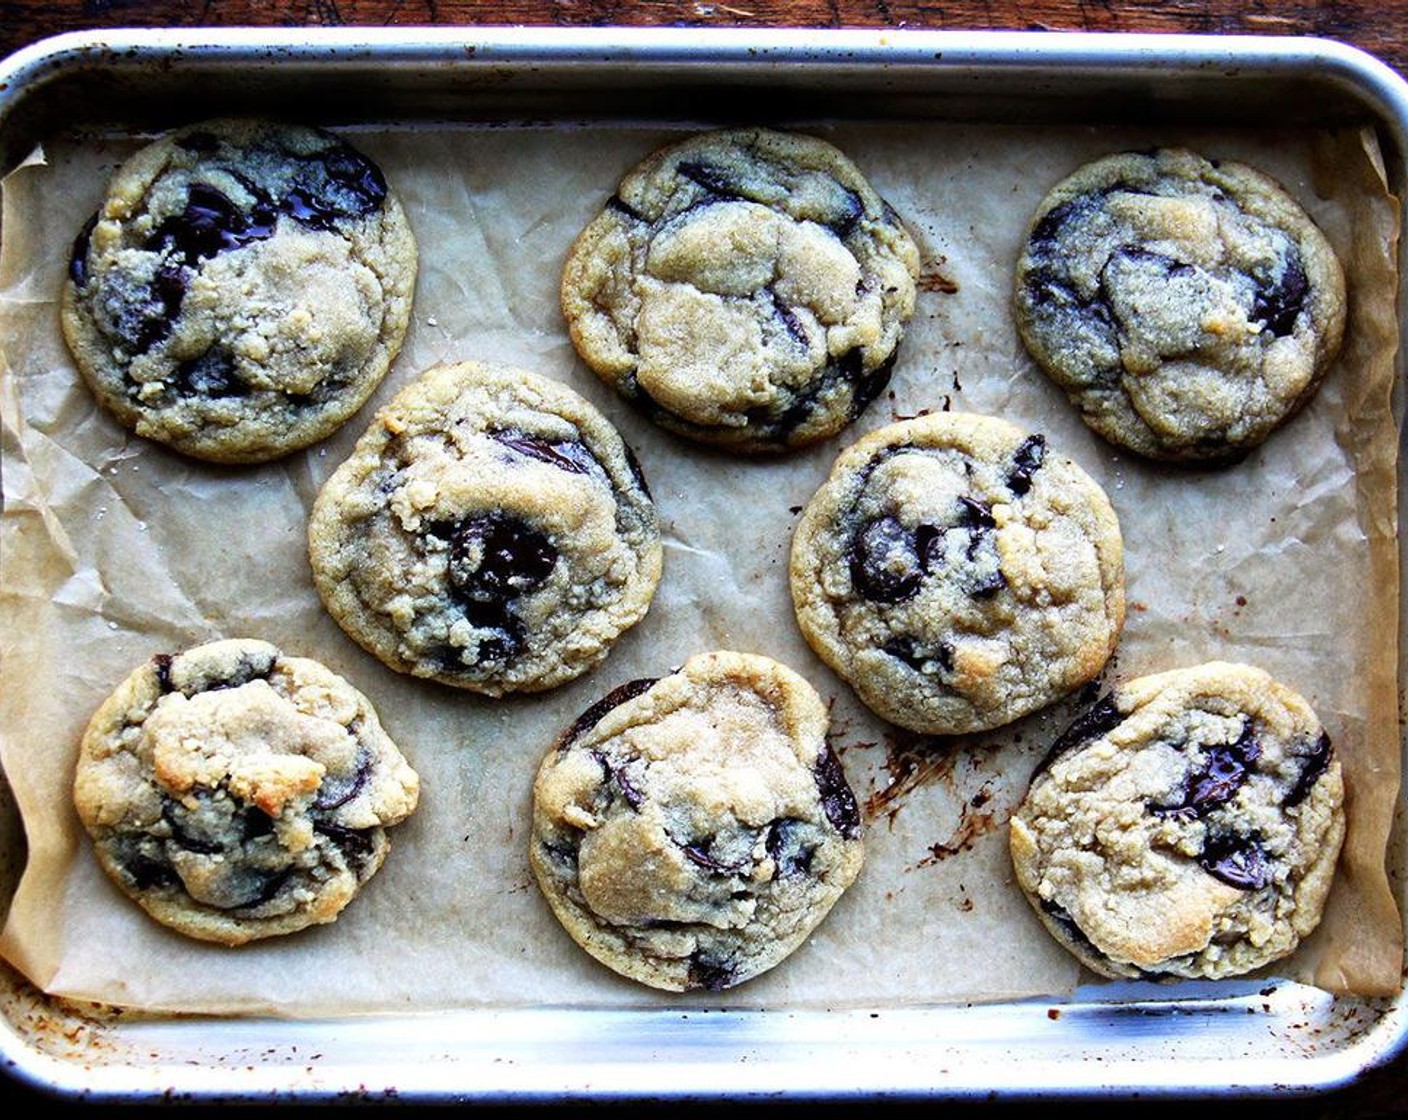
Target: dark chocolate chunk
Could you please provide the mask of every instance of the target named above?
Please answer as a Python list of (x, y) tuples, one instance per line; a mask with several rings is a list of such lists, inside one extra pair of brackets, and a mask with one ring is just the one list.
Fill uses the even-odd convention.
[(214, 810), (211, 806), (211, 795), (205, 791), (198, 791), (192, 795), (198, 804), (192, 809), (180, 802), (172, 798), (162, 798), (162, 819), (169, 827), (171, 834), (170, 842), (180, 848), (197, 854), (212, 855), (225, 851), (227, 845), (217, 834), (226, 828), (232, 816), (238, 812), (230, 802)]
[(809, 346), (810, 337), (804, 325), (789, 306), (782, 301), (774, 290), (768, 288), (768, 293), (771, 297), (774, 315), (782, 323), (790, 337), (800, 345), (804, 350)]
[(644, 795), (626, 774), (624, 766), (613, 766), (610, 760), (602, 753), (593, 751), (593, 756), (601, 766), (605, 775), (620, 791), (627, 804), (634, 810), (638, 810), (644, 801)]
[(1255, 293), (1253, 306), (1249, 318), (1265, 323), (1264, 329), (1279, 337), (1290, 335), (1309, 295), (1309, 284), (1300, 254), (1294, 243), (1288, 241), (1286, 247), (1287, 253), (1283, 269), (1274, 279), (1259, 285)]
[(523, 625), (503, 600), (460, 599), (466, 618), (475, 628), (491, 632), (490, 636), (479, 639), (476, 664), (508, 662), (517, 657), (526, 646)]
[(564, 749), (592, 728), (612, 710), (649, 690), (660, 678), (640, 678), (628, 682), (614, 689), (592, 705), (576, 719), (561, 741), (561, 748)]
[(521, 456), (543, 462), (570, 473), (587, 474), (600, 469), (600, 465), (587, 447), (579, 441), (569, 440), (551, 441), (516, 430), (503, 430), (489, 433), (494, 440)]
[(607, 200), (606, 208), (624, 215), (632, 220), (642, 222), (647, 221), (646, 216), (628, 204), (618, 195), (613, 195)]
[(246, 396), (251, 392), (250, 387), (236, 376), (233, 356), (221, 347), (213, 347), (198, 358), (181, 364), (176, 371), (176, 390), (186, 396), (203, 396), (217, 398)]
[(1084, 745), (1104, 735), (1121, 723), (1125, 717), (1118, 708), (1112, 695), (1107, 695), (1084, 710), (1053, 743), (1046, 755), (1034, 770), (1033, 777), (1047, 769), (1059, 756), (1070, 750)]
[(267, 197), (256, 193), (254, 204), (248, 215), (220, 190), (206, 183), (192, 182), (188, 188), (186, 205), (181, 213), (166, 218), (151, 235), (144, 247), (150, 251), (169, 252), (181, 263), (193, 267), (200, 261), (271, 237), (276, 227), (277, 213)]
[(350, 829), (324, 821), (314, 821), (314, 831), (327, 838), (344, 856), (350, 869), (359, 875), (368, 864), (375, 852), (374, 830), (364, 830)]
[(1179, 801), (1170, 805), (1150, 804), (1148, 809), (1160, 815), (1190, 813), (1201, 816), (1231, 800), (1247, 779), (1263, 751), (1255, 735), (1251, 721), (1247, 721), (1236, 742), (1216, 744), (1205, 747), (1203, 766), (1188, 775)]
[(353, 773), (349, 775), (331, 775), (325, 774), (311, 808), (316, 810), (329, 811), (339, 808), (357, 796), (365, 786), (370, 776), (371, 757), (365, 748), (359, 748), (356, 764)]
[(899, 660), (918, 672), (932, 674), (931, 664), (937, 663), (943, 673), (951, 673), (953, 669), (953, 649), (948, 643), (942, 642), (934, 649), (920, 649), (914, 638), (907, 636), (896, 636), (891, 638), (881, 647), (883, 652)]
[(160, 691), (164, 694), (173, 691), (173, 686), (171, 678), (171, 666), (173, 658), (171, 654), (159, 654), (153, 657), (152, 662)]
[(872, 602), (893, 604), (905, 601), (917, 594), (925, 576), (925, 557), (921, 555), (918, 536), (904, 527), (898, 520), (889, 515), (868, 522), (855, 534), (850, 547), (850, 573), (853, 585), (861, 596)]
[(1292, 788), (1283, 801), (1283, 806), (1289, 808), (1299, 804), (1308, 795), (1315, 784), (1328, 767), (1332, 757), (1332, 745), (1328, 734), (1322, 731), (1308, 754), (1302, 756), (1302, 768)]
[(1235, 888), (1246, 891), (1263, 889), (1272, 882), (1273, 872), (1258, 837), (1227, 833), (1209, 835), (1198, 858), (1199, 865), (1215, 878)]
[[(551, 575), (559, 556), (548, 537), (514, 516), (496, 511), (470, 517), (458, 523), (450, 536), (449, 577), (457, 599), (481, 602), (501, 602), (526, 594), (542, 584)], [(431, 532), (439, 535), (433, 526)]]
[(1007, 480), (1008, 488), (1019, 497), (1029, 492), (1035, 472), (1043, 465), (1046, 451), (1046, 439), (1040, 434), (1035, 434), (1028, 437), (1020, 444), (1013, 457), (1013, 465)]
[(744, 193), (735, 185), (724, 170), (699, 162), (683, 162), (677, 165), (677, 170), (681, 176), (695, 183), (714, 195), (724, 199), (745, 197)]
[(736, 866), (720, 861), (710, 854), (709, 849), (715, 839), (711, 836), (698, 840), (679, 844), (680, 849), (691, 862), (709, 871), (721, 874), (733, 874), (741, 870)]
[(860, 833), (860, 813), (855, 797), (846, 779), (843, 768), (831, 747), (827, 743), (819, 753), (813, 772), (814, 779), (817, 785), (825, 815), (832, 825), (845, 838), (854, 840)]
[(86, 284), (88, 276), (87, 260), (92, 234), (96, 226), (99, 215), (95, 212), (86, 222), (75, 239), (72, 246), (69, 265), (69, 275), (73, 282), (80, 287)]
[(736, 966), (731, 962), (715, 958), (700, 949), (690, 958), (687, 984), (690, 989), (701, 989), (718, 992), (728, 988), (736, 981)]
[(181, 886), (181, 880), (168, 861), (162, 856), (155, 854), (148, 845), (138, 841), (125, 841), (114, 848), (113, 858), (132, 888), (140, 892), (169, 889)]
[(765, 850), (776, 866), (776, 877), (791, 877), (809, 874), (817, 845), (808, 843), (803, 839), (805, 823), (794, 818), (776, 818), (769, 825), (765, 840)]

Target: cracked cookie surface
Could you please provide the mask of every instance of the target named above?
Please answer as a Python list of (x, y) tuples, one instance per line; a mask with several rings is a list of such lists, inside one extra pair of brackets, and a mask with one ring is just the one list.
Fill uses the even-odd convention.
[(1088, 710), (1057, 740), (1010, 824), (1010, 845), (1018, 882), (1049, 932), (1088, 967), (1105, 976), (1135, 978), (1218, 978), (1239, 975), (1290, 954), (1320, 921), (1344, 834), (1343, 779), (1328, 736), (1305, 699), (1253, 666), (1217, 662), (1138, 678), (1120, 686)]
[(291, 657), (264, 641), (232, 639), (202, 645), (176, 655), (161, 655), (139, 668), (98, 708), (82, 738), (73, 799), (105, 873), (157, 921), (194, 938), (233, 946), (333, 921), (384, 862), (390, 843), (385, 829), (409, 817), (418, 802), (419, 778), (382, 728), (369, 701), (341, 678), (311, 659)]
[(314, 582), (328, 609), (349, 635), (395, 670), (491, 695), (548, 689), (575, 677), (605, 657), (616, 638), (645, 615), (660, 579), (663, 553), (657, 514), (639, 466), (615, 429), (590, 403), (563, 384), (528, 371), (470, 361), (433, 367), (405, 388), (377, 415), (351, 455), (322, 486), (308, 528)]
[(315, 442), (333, 431), (359, 408), (380, 382), (402, 343), (408, 325), (416, 276), (417, 246), (402, 208), (377, 165), (343, 140), (319, 129), (251, 120), (220, 119), (185, 127), (140, 150), (117, 171), (98, 210), (76, 240), (62, 296), (61, 321), (70, 350), (97, 399), (129, 429), (197, 458), (228, 463), (264, 462)]
[(1347, 298), (1341, 266), (1325, 236), (1297, 202), (1267, 175), (1240, 163), (1208, 160), (1183, 148), (1107, 156), (1081, 168), (1054, 188), (1037, 208), (1016, 272), (1015, 313), (1019, 333), (1035, 361), (1067, 394), (1089, 426), (1107, 439), (1150, 458), (1173, 461), (1227, 461), (1260, 444), (1311, 399), (1340, 347)]
[(980, 731), (1007, 723), (1054, 701), (1097, 675), (1113, 651), (1125, 616), (1123, 549), (1117, 518), (1102, 488), (1076, 464), (1048, 447), (1045, 439), (997, 418), (972, 414), (938, 413), (881, 427), (844, 451), (801, 515), (791, 546), (790, 581), (798, 622), (811, 648), (879, 715), (902, 727), (932, 735)]
[(919, 251), (898, 217), (844, 154), (821, 139), (761, 129), (709, 132), (656, 152), (628, 174), (599, 216), (580, 234), (569, 253), (561, 284), (562, 307), (576, 348), (588, 365), (660, 425), (687, 437), (742, 452), (767, 452), (806, 445), (834, 434), (856, 417), (887, 385), (906, 322), (914, 310)]
[(663, 679), (636, 681), (616, 689), (582, 715), (544, 758), (535, 782), (530, 862), (546, 900), (574, 940), (599, 961), (628, 978), (670, 991), (728, 989), (776, 966), (811, 934), (859, 872), (864, 857), (859, 810), (839, 762), (826, 742), (828, 712), (809, 683), (770, 658), (724, 651), (697, 655)]

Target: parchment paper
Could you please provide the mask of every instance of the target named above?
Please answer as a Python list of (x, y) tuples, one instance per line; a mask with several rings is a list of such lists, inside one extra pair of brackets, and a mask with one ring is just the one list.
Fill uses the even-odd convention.
[[(556, 302), (565, 248), (636, 160), (677, 134), (658, 127), (373, 131), (355, 137), (402, 195), (422, 248), (415, 317), (405, 350), (371, 404), (324, 445), (265, 468), (203, 466), (123, 433), (83, 389), (58, 333), (56, 297), (73, 238), (134, 141), (56, 140), (5, 181), (0, 291), (4, 514), (0, 531), (0, 752), (29, 836), (29, 864), (7, 916), (0, 953), (51, 994), (156, 1010), (305, 1015), (491, 1005), (817, 1007), (891, 1006), (1069, 992), (1081, 975), (1042, 929), (1010, 878), (1005, 823), (1034, 765), (1074, 710), (1065, 703), (1001, 731), (949, 742), (900, 735), (868, 714), (807, 649), (793, 621), (785, 567), (794, 519), (844, 444), (896, 417), (945, 408), (1002, 414), (1046, 436), (1104, 483), (1121, 519), (1127, 554), (1129, 621), (1105, 681), (1218, 657), (1255, 662), (1306, 694), (1329, 729), (1348, 771), (1351, 835), (1323, 930), (1277, 973), (1363, 994), (1396, 991), (1402, 962), (1401, 925), (1383, 866), (1399, 777), (1397, 666), (1396, 423), (1391, 409), (1397, 216), (1368, 137), (854, 124), (813, 130), (843, 146), (912, 226), (926, 260), (922, 294), (889, 392), (845, 435), (805, 453), (754, 463), (711, 453), (653, 429), (575, 360)], [(588, 676), (545, 696), (493, 702), (397, 675), (355, 647), (324, 612), (311, 584), (303, 534), (312, 498), (384, 400), (431, 363), (463, 357), (513, 362), (563, 380), (599, 405), (636, 449), (660, 507), (667, 539), (664, 579), (649, 615)], [(718, 647), (767, 653), (799, 669), (833, 702), (833, 738), (867, 815), (868, 859), (859, 879), (806, 946), (767, 975), (722, 995), (667, 997), (620, 979), (588, 958), (556, 924), (531, 881), (525, 851), (532, 776), (555, 735), (603, 692), (633, 677), (660, 675), (693, 653)], [(1244, 462), (1215, 472), (1151, 467), (1100, 443), (1024, 354), (1009, 319), (1011, 272), (1027, 216), (1055, 180), (1105, 151), (1173, 142), (1255, 163), (1279, 178), (1319, 219), (1350, 269), (1354, 313), (1346, 353), (1309, 409)], [(327, 664), (364, 691), (423, 778), (422, 805), (395, 831), (389, 861), (335, 925), (232, 951), (187, 940), (153, 923), (102, 876), (70, 804), (75, 745), (92, 710), (133, 668), (154, 654), (237, 634), (262, 637)]]

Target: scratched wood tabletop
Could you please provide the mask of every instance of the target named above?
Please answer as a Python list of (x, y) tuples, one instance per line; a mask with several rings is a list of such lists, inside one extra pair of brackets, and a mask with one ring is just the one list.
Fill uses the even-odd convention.
[[(510, 25), (575, 27), (628, 26), (982, 29), (1318, 36), (1360, 47), (1408, 76), (1408, 0), (1125, 0), (717, 0), (687, 3), (676, 0), (277, 0), (263, 3), (243, 0), (0, 0), (0, 57), (47, 36), (65, 31), (128, 27), (260, 27)], [(1275, 1101), (1278, 1120), (1288, 1116), (1336, 1120), (1365, 1117), (1408, 1116), (1408, 1059), (1407, 1055), (1332, 1092)], [(945, 1107), (947, 1113), (1037, 1114), (1032, 1104), (972, 1104)], [(1078, 1105), (1085, 1116), (1127, 1116), (1129, 1103), (1095, 1101)], [(1134, 1106), (1141, 1113), (1187, 1114), (1189, 1102), (1143, 1100)], [(32, 1094), (0, 1076), (0, 1100), (14, 1098), (27, 1103)], [(670, 1114), (704, 1114), (698, 1109), (671, 1106)], [(232, 1109), (195, 1109), (228, 1118)]]

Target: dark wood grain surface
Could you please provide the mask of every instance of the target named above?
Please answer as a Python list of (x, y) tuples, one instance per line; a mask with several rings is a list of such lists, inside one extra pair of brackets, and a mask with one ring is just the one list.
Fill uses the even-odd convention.
[[(693, 4), (669, 0), (278, 0), (264, 4), (247, 0), (0, 0), (0, 56), (62, 31), (128, 27), (176, 27), (455, 26), (459, 25), (777, 27), (976, 29), (1242, 34), (1327, 37), (1360, 47), (1408, 76), (1408, 0), (1104, 0), (702, 0)], [(1368, 1071), (1351, 1085), (1329, 1093), (1269, 1102), (1204, 1104), (1169, 1101), (1076, 1103), (1083, 1120), (1098, 1116), (1185, 1115), (1200, 1107), (1266, 1109), (1273, 1120), (1314, 1117), (1320, 1120), (1408, 1116), (1408, 1055), (1383, 1068)], [(925, 1117), (941, 1107), (947, 1113), (1045, 1114), (1050, 1105), (922, 1106)], [(30, 1098), (22, 1087), (5, 1083), (0, 1073), (0, 1100)], [(699, 1108), (671, 1108), (670, 1117), (705, 1115)], [(248, 1110), (190, 1110), (225, 1118)], [(906, 1105), (897, 1111), (918, 1116), (918, 1108)]]

